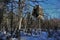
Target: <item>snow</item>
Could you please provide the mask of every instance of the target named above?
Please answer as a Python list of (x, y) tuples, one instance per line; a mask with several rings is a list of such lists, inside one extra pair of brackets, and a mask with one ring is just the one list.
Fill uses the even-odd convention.
[[(27, 32), (25, 35), (25, 32), (20, 32), (21, 37), (20, 35), (21, 40), (60, 40), (60, 31), (54, 32), (55, 33), (50, 32), (52, 33), (51, 37), (48, 37), (48, 34), (50, 34), (46, 31), (42, 31), (39, 35), (39, 31), (38, 33), (37, 31), (36, 36), (33, 31), (32, 34), (28, 34), (27, 36)], [(5, 32), (0, 32), (0, 39), (5, 40), (6, 40), (6, 34), (3, 33)], [(19, 40), (17, 38), (13, 38), (10, 40)], [(11, 34), (7, 33), (9, 37), (9, 35)]]

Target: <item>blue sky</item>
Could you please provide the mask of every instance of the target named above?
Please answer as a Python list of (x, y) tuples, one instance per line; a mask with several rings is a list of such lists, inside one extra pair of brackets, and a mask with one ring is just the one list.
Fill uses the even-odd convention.
[[(37, 3), (35, 2), (36, 3), (31, 2), (31, 0), (30, 1), (26, 1), (26, 4), (29, 5), (29, 4), (33, 6), (35, 6), (37, 4), (41, 6), (43, 8), (44, 14), (48, 14), (49, 18), (51, 15), (51, 18), (60, 18), (60, 0), (43, 0), (44, 1), (42, 2)], [(29, 9), (30, 12), (32, 12), (33, 7), (30, 7), (30, 8), (26, 6), (26, 9)], [(38, 1), (42, 1), (42, 0), (36, 0)], [(17, 1), (19, 0), (15, 0)], [(26, 11), (26, 10), (25, 9), (25, 11)]]
[[(38, 4), (42, 7), (45, 14), (47, 13), (48, 14), (52, 17), (50, 18), (60, 18), (60, 0), (44, 0), (44, 2), (39, 2)], [(32, 2), (30, 2), (31, 5), (36, 5)], [(39, 1), (41, 0), (37, 0)], [(36, 2), (36, 4), (37, 4), (37, 3)]]

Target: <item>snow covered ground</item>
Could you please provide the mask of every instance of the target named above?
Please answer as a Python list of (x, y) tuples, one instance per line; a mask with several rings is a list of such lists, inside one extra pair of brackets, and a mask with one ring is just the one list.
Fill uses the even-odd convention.
[[(20, 36), (21, 40), (60, 40), (60, 31), (54, 32), (51, 31), (49, 34), (47, 31), (42, 31), (41, 33), (37, 32), (36, 33), (32, 32), (32, 34), (28, 34), (24, 32), (20, 32), (21, 38)], [(7, 33), (9, 34), (7, 35), (2, 32), (0, 32), (0, 40), (6, 40), (6, 37), (11, 34)], [(19, 39), (13, 38), (11, 39), (13, 40), (17, 40)]]

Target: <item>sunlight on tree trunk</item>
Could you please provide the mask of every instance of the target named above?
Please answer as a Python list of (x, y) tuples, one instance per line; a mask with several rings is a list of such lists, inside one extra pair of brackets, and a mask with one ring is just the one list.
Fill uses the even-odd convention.
[(20, 31), (21, 27), (22, 18), (21, 16), (19, 23), (19, 29)]

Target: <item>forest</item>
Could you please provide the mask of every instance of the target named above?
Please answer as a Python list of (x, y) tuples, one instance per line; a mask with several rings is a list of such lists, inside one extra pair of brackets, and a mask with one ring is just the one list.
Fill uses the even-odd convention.
[[(51, 31), (53, 31), (53, 32), (58, 32), (59, 31), (60, 32), (59, 30), (60, 30), (60, 19), (59, 18), (52, 18), (51, 15), (49, 15), (48, 11), (47, 13), (44, 13), (44, 10), (43, 7), (41, 5), (39, 5), (39, 2), (45, 3), (45, 1), (48, 1), (48, 0), (39, 0), (37, 1), (37, 0), (0, 0), (0, 33), (3, 32), (4, 34), (7, 35), (6, 40), (14, 40), (10, 38), (15, 37), (18, 38), (18, 40), (22, 40), (20, 36), (21, 36), (20, 32), (23, 32), (26, 33), (26, 35), (34, 35), (32, 34), (32, 31), (34, 31), (36, 36), (37, 34), (36, 32), (38, 32), (39, 31), (40, 33), (41, 34), (42, 31), (46, 32), (47, 31), (48, 32), (48, 37), (50, 37), (52, 32)], [(1, 37), (0, 38), (1, 40), (5, 40), (3, 38), (1, 39)], [(29, 2), (33, 2), (30, 4)], [(31, 5), (33, 3), (34, 3), (33, 5)], [(58, 38), (56, 40), (58, 40)], [(48, 3), (47, 4), (48, 4)], [(34, 4), (35, 4), (35, 5)], [(33, 5), (34, 5), (34, 6)], [(54, 34), (54, 33), (53, 33)], [(10, 34), (10, 35), (9, 35)], [(60, 35), (60, 34), (59, 34)]]

